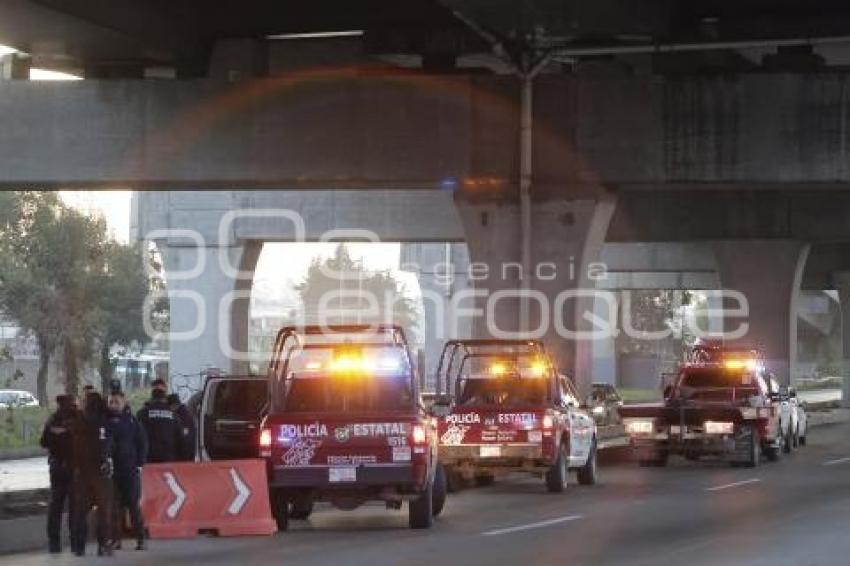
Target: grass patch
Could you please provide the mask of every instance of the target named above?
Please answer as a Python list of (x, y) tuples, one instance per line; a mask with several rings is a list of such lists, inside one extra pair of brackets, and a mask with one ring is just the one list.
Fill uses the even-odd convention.
[(37, 407), (25, 407), (27, 408), (0, 409), (0, 448), (25, 448), (38, 447), (43, 427), (50, 414), (48, 409)]

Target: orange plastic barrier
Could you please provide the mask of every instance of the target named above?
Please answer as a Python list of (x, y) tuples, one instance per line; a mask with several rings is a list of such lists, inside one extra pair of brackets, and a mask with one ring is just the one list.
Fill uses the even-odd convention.
[(270, 510), (265, 462), (261, 460), (230, 460), (210, 462), (181, 462), (145, 465), (142, 475), (142, 510), (151, 538), (187, 538), (197, 536), (199, 532), (215, 532), (220, 536), (272, 535), (277, 529)]

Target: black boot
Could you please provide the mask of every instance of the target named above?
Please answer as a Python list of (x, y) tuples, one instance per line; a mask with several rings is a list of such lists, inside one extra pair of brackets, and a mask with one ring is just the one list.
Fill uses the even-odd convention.
[(53, 554), (60, 553), (61, 553), (61, 546), (60, 542), (56, 541), (50, 541), (49, 544), (49, 553)]
[(146, 542), (144, 538), (137, 539), (137, 543), (135, 549), (138, 551), (143, 551), (147, 549)]

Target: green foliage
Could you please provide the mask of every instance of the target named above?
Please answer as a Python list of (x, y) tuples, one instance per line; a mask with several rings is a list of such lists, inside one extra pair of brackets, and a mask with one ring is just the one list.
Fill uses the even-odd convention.
[(38, 447), (41, 433), (50, 413), (46, 408), (38, 407), (25, 407), (12, 409), (0, 409), (0, 448), (23, 448)]
[[(324, 260), (314, 258), (303, 281), (296, 286), (309, 319), (323, 317), (325, 322), (350, 324), (361, 323), (390, 322), (401, 325), (410, 338), (417, 325), (415, 303), (404, 294), (404, 287), (388, 272), (367, 272), (361, 262), (353, 261), (345, 244), (339, 244), (333, 256)], [(364, 316), (376, 302), (379, 311), (376, 316)], [(326, 312), (318, 313), (323, 303)], [(370, 298), (374, 299), (374, 303), (370, 303)]]
[(42, 353), (38, 397), (42, 402), (46, 401), (46, 365), (54, 351), (61, 351), (67, 391), (76, 392), (79, 368), (99, 348), (101, 353), (115, 343), (124, 344), (145, 339), (142, 323), (142, 304), (148, 289), (142, 254), (133, 248), (117, 244), (108, 237), (104, 218), (85, 215), (62, 204), (55, 193), (31, 191), (3, 193), (0, 199), (0, 308), (23, 328), (36, 336)]

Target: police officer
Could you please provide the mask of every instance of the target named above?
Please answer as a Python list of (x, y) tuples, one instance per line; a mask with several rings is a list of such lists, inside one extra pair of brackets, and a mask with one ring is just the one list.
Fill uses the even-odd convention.
[(71, 433), (73, 421), (77, 414), (76, 398), (70, 395), (59, 395), (56, 399), (57, 409), (46, 422), (40, 441), (41, 447), (48, 449), (48, 458), (51, 493), (48, 508), (47, 533), (50, 553), (61, 553), (61, 520), (63, 511), (67, 500), (69, 532), (72, 528), (73, 502), (72, 488), (73, 480), (73, 447)]
[(180, 423), (181, 428), (180, 459), (186, 461), (194, 461), (196, 452), (196, 429), (194, 419), (191, 413), (185, 404), (183, 404), (177, 394), (171, 394), (166, 397), (169, 405), (174, 412)]
[(166, 385), (163, 379), (157, 379), (152, 382), (151, 398), (138, 413), (137, 417), (147, 435), (148, 443), (147, 463), (153, 463), (172, 462), (180, 460), (180, 449), (183, 436), (181, 423), (168, 403), (167, 398)]
[(114, 508), (116, 515), (113, 522), (116, 540), (115, 548), (120, 548), (121, 530), (122, 521), (118, 518), (123, 516), (123, 508), (128, 510), (132, 528), (137, 542), (136, 550), (145, 550), (145, 529), (139, 503), (141, 492), (140, 471), (147, 458), (147, 439), (144, 429), (129, 409), (123, 391), (113, 388), (108, 400), (109, 413), (108, 428), (113, 440), (114, 483), (116, 504)]
[(112, 483), (113, 465), (111, 456), (112, 452), (112, 438), (108, 428), (106, 403), (98, 392), (88, 392), (84, 399), (83, 411), (77, 414), (72, 425), (74, 476), (73, 483), (74, 503), (72, 521), (71, 543), (73, 552), (79, 556), (84, 556), (87, 537), (87, 520), (89, 512), (93, 506), (97, 508), (97, 527), (98, 555), (112, 555)]

